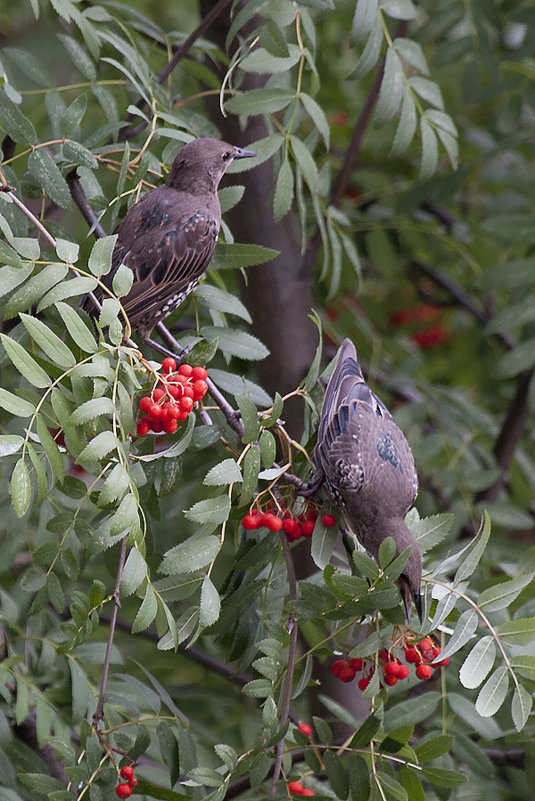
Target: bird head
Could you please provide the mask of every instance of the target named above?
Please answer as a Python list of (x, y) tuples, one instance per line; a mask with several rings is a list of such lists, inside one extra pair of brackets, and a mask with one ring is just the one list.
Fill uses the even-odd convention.
[(215, 191), (223, 175), (234, 160), (257, 156), (255, 152), (241, 148), (213, 138), (200, 138), (191, 141), (182, 147), (175, 159), (166, 182), (167, 186), (177, 189), (181, 189), (193, 193), (197, 191)]

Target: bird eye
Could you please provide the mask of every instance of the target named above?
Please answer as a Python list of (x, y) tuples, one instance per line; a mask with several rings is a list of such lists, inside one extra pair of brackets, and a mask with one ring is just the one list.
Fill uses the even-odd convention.
[(222, 154), (222, 156), (223, 160), (227, 161), (230, 157), (231, 158), (232, 153), (229, 151), (227, 151)]

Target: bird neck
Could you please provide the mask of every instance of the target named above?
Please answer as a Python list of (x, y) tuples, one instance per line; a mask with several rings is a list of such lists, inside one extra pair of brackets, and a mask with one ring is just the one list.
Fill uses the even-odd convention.
[(219, 171), (215, 175), (206, 164), (195, 162), (191, 163), (178, 160), (173, 165), (166, 182), (167, 186), (176, 190), (184, 191), (192, 195), (216, 195), (219, 182), (221, 175)]

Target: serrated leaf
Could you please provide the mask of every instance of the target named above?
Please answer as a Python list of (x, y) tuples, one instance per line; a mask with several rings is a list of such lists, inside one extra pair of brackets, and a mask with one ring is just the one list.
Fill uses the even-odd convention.
[(438, 703), (441, 697), (439, 692), (429, 691), (417, 698), (413, 698), (396, 704), (386, 710), (384, 720), (384, 727), (385, 731), (404, 725), (415, 725), (431, 716), (435, 710)]
[(447, 644), (441, 653), (441, 658), (444, 659), (450, 656), (456, 652), (468, 642), (472, 637), (477, 629), (478, 619), (475, 609), (469, 608), (462, 613), (456, 624), (453, 632)]
[(120, 593), (121, 597), (126, 597), (132, 595), (142, 583), (146, 576), (148, 571), (148, 566), (143, 556), (137, 548), (131, 548), (128, 554), (122, 573), (120, 587)]
[(139, 520), (138, 505), (134, 494), (130, 492), (124, 496), (117, 510), (111, 519), (110, 524), (109, 536), (113, 538), (119, 535), (123, 536), (139, 527)]
[(420, 175), (422, 179), (429, 178), (435, 173), (438, 160), (438, 147), (436, 134), (431, 126), (427, 122), (424, 115), (420, 120), (420, 128), (422, 148), (420, 167)]
[(18, 452), (21, 448), (24, 442), (24, 438), (18, 435), (13, 435), (10, 434), (6, 435), (0, 435), (0, 457), (8, 456)]
[(521, 731), (526, 724), (531, 711), (533, 699), (531, 695), (520, 683), (514, 690), (511, 708), (511, 713), (514, 725), (517, 731)]
[[(20, 266), (11, 266), (7, 265), (0, 268), (0, 298), (10, 293), (21, 284), (23, 284), (33, 271), (35, 265), (31, 264), (23, 265), (15, 251), (13, 251), (14, 255), (13, 262), (16, 259)], [(2, 251), (2, 246), (7, 244), (0, 241), (0, 261), (7, 262)]]
[(63, 302), (59, 301), (55, 304), (70, 336), (80, 349), (88, 353), (93, 353), (97, 351), (98, 347), (92, 332), (82, 319), (75, 309)]
[(200, 603), (199, 622), (201, 626), (208, 627), (214, 624), (219, 618), (221, 603), (218, 592), (210, 578), (206, 575), (201, 588)]
[(204, 326), (201, 330), (202, 336), (209, 340), (217, 338), (219, 349), (229, 355), (249, 360), (261, 360), (265, 358), (269, 355), (269, 351), (257, 338), (246, 332), (219, 326)]
[(394, 49), (390, 48), (386, 55), (384, 71), (376, 109), (375, 118), (377, 126), (382, 126), (398, 111), (402, 99), (403, 87), (403, 72), (399, 58)]
[(220, 496), (199, 501), (183, 513), (189, 519), (198, 523), (210, 523), (217, 525), (227, 520), (230, 509), (230, 498), (226, 495), (218, 495)]
[(380, 5), (382, 11), (389, 16), (395, 19), (408, 20), (415, 19), (417, 16), (417, 12), (412, 0), (381, 0)]
[(511, 644), (526, 645), (531, 643), (535, 637), (535, 616), (528, 618), (521, 618), (505, 622), (498, 627), (498, 634)]
[(338, 526), (325, 527), (321, 521), (321, 518), (317, 518), (312, 535), (311, 548), (311, 556), (318, 569), (323, 570), (330, 561), (336, 542), (338, 535)]
[(491, 531), (490, 517), (486, 511), (485, 511), (478, 531), (466, 558), (459, 567), (456, 573), (454, 581), (455, 585), (468, 578), (472, 575), (476, 568), (486, 547)]
[(158, 568), (158, 572), (168, 575), (184, 573), (190, 573), (203, 568), (210, 564), (216, 557), (219, 552), (221, 545), (218, 537), (212, 535), (194, 538), (191, 538), (169, 550), (164, 555), (162, 562)]
[(509, 675), (507, 665), (502, 665), (495, 670), (481, 689), (478, 695), (475, 706), (476, 711), (483, 717), (492, 717), (498, 710), (504, 702), (507, 692), (509, 684)]
[(95, 169), (98, 167), (98, 160), (94, 154), (80, 143), (69, 139), (63, 146), (63, 153), (65, 158), (73, 163)]
[(306, 111), (311, 118), (321, 135), (324, 141), (325, 146), (328, 150), (330, 146), (330, 132), (329, 125), (325, 113), (319, 104), (309, 95), (303, 92), (299, 97)]
[(105, 431), (96, 435), (81, 452), (76, 460), (78, 464), (90, 463), (104, 458), (111, 451), (119, 447), (119, 441), (112, 431)]
[(316, 192), (318, 183), (318, 172), (316, 164), (311, 153), (304, 143), (298, 137), (291, 135), (290, 140), (293, 152), (299, 166), (302, 171), (305, 180), (311, 192)]
[(10, 137), (16, 142), (29, 145), (35, 144), (36, 139), (36, 134), (32, 123), (20, 110), (16, 104), (7, 96), (4, 90), (0, 90), (0, 120), (3, 127)]
[(345, 801), (349, 794), (349, 785), (345, 770), (340, 759), (336, 754), (329, 750), (325, 750), (323, 756), (325, 767), (330, 784), (337, 798)]
[(440, 787), (447, 788), (454, 787), (467, 781), (468, 777), (462, 773), (456, 771), (443, 768), (431, 767), (424, 767), (422, 770), (423, 775), (432, 783)]
[(69, 280), (63, 281), (56, 285), (42, 297), (37, 307), (38, 312), (56, 303), (72, 297), (77, 297), (92, 291), (96, 288), (97, 284), (96, 280), (86, 277), (76, 277)]
[(299, 60), (301, 53), (300, 48), (296, 45), (288, 44), (289, 55), (285, 57), (279, 57), (275, 56), (263, 48), (259, 47), (252, 51), (240, 62), (240, 67), (248, 72), (259, 74), (271, 74), (285, 72), (291, 69)]
[(231, 98), (225, 103), (225, 109), (232, 113), (246, 116), (264, 114), (279, 111), (287, 106), (295, 97), (295, 92), (289, 89), (277, 88), (271, 89), (255, 89), (246, 91)]
[(26, 330), (31, 337), (51, 361), (63, 368), (73, 367), (76, 363), (76, 359), (66, 344), (41, 320), (35, 318), (25, 313), (20, 313), (20, 318)]
[(207, 308), (237, 316), (251, 324), (252, 319), (248, 311), (239, 298), (230, 293), (208, 284), (202, 284), (195, 289), (193, 295), (197, 299)]
[(229, 457), (211, 468), (204, 479), (203, 484), (210, 486), (219, 486), (229, 484), (236, 482), (241, 482), (242, 478), (241, 470), (235, 459)]
[(455, 740), (454, 736), (448, 735), (439, 735), (429, 739), (415, 747), (415, 751), (418, 758), (418, 762), (420, 763), (432, 760), (441, 756), (449, 751)]
[(8, 356), (21, 375), (30, 383), (37, 388), (44, 388), (50, 386), (51, 380), (47, 374), (20, 343), (4, 334), (0, 333), (0, 339), (5, 349)]
[(83, 403), (75, 409), (71, 416), (70, 421), (73, 425), (80, 425), (101, 416), (107, 415), (112, 416), (115, 410), (115, 406), (112, 400), (106, 397), (100, 397), (91, 399)]
[(29, 474), (24, 457), (21, 457), (14, 466), (10, 484), (10, 492), (12, 504), (15, 512), (18, 518), (22, 518), (27, 511), (29, 507), (31, 499), (31, 486)]
[(294, 175), (291, 165), (287, 156), (285, 156), (277, 176), (275, 190), (273, 208), (273, 214), (275, 222), (279, 222), (288, 212), (292, 203), (294, 192)]
[(214, 382), (220, 389), (233, 395), (244, 394), (248, 395), (257, 405), (264, 407), (270, 407), (272, 403), (270, 396), (259, 386), (250, 380), (234, 374), (210, 367), (210, 376)]
[(378, 0), (357, 0), (352, 23), (352, 38), (358, 42), (363, 41), (371, 32), (378, 16)]
[(49, 198), (63, 208), (67, 208), (70, 204), (71, 199), (68, 185), (49, 152), (41, 148), (32, 151), (28, 159), (28, 169)]
[(413, 99), (409, 92), (404, 87), (400, 118), (390, 153), (391, 156), (395, 156), (404, 152), (410, 144), (415, 135), (417, 119), (416, 112), (416, 107)]
[(117, 233), (109, 236), (103, 237), (97, 240), (93, 246), (88, 261), (89, 270), (98, 278), (110, 271), (112, 263), (112, 255), (115, 244), (117, 240)]
[(154, 591), (151, 585), (147, 584), (145, 596), (132, 625), (132, 633), (134, 634), (147, 628), (153, 621), (156, 616), (158, 608), (158, 602)]
[(492, 668), (495, 660), (496, 646), (493, 636), (489, 635), (480, 639), (467, 656), (461, 668), (459, 675), (460, 680), (463, 686), (470, 689), (478, 687), (486, 677)]
[(426, 798), (418, 772), (407, 765), (403, 765), (400, 769), (400, 776), (403, 786), (407, 793), (411, 801), (426, 801)]
[(514, 579), (503, 582), (488, 588), (480, 593), (477, 602), (478, 608), (484, 608), (485, 613), (505, 608), (511, 604), (518, 596), (522, 590), (532, 582), (534, 574), (529, 574), (520, 576)]
[(242, 506), (249, 503), (253, 497), (257, 487), (258, 477), (260, 470), (260, 454), (256, 448), (252, 447), (246, 452), (242, 465), (242, 476), (243, 474), (242, 491), (240, 497), (239, 505)]
[(271, 431), (263, 430), (260, 436), (259, 442), (262, 461), (265, 469), (272, 465), (276, 457), (276, 441)]
[(394, 40), (394, 46), (403, 60), (414, 67), (420, 72), (426, 76), (429, 72), (426, 59), (421, 45), (414, 40), (401, 37), (399, 37)]
[(63, 33), (56, 34), (63, 44), (69, 54), (74, 65), (89, 81), (94, 81), (97, 76), (96, 68), (92, 60), (81, 45), (74, 38)]
[(355, 79), (361, 79), (371, 71), (376, 65), (379, 59), (383, 42), (383, 35), (380, 17), (377, 16), (372, 30), (369, 36), (363, 51), (353, 75)]
[(409, 84), (415, 93), (439, 110), (443, 110), (443, 101), (440, 88), (434, 81), (418, 76), (412, 76), (409, 80)]
[(348, 761), (348, 774), (351, 797), (352, 801), (368, 801), (370, 794), (370, 772), (367, 764), (364, 758), (356, 754), (351, 754)]
[(41, 270), (29, 280), (16, 292), (11, 297), (5, 307), (3, 315), (5, 319), (10, 319), (20, 312), (28, 309), (40, 300), (43, 295), (59, 282), (63, 280), (68, 272), (68, 267), (63, 264), (50, 264)]
[(42, 416), (39, 414), (36, 419), (36, 428), (39, 439), (47, 457), (59, 483), (63, 483), (64, 473), (63, 458), (54, 439), (50, 433)]
[(19, 417), (29, 417), (33, 415), (35, 411), (35, 407), (32, 403), (0, 387), (0, 407), (12, 414)]
[(242, 441), (245, 445), (257, 441), (260, 431), (260, 424), (257, 407), (247, 395), (241, 394), (235, 397), (239, 408), (244, 429)]

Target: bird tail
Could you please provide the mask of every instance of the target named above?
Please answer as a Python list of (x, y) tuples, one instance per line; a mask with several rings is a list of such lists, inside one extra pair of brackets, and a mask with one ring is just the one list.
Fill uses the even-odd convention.
[(318, 432), (318, 442), (322, 439), (324, 431), (334, 415), (340, 408), (342, 404), (346, 403), (354, 397), (359, 397), (364, 387), (369, 395), (369, 390), (365, 384), (361, 369), (358, 363), (355, 345), (346, 337), (340, 347), (336, 364), (326, 387), (320, 424)]

